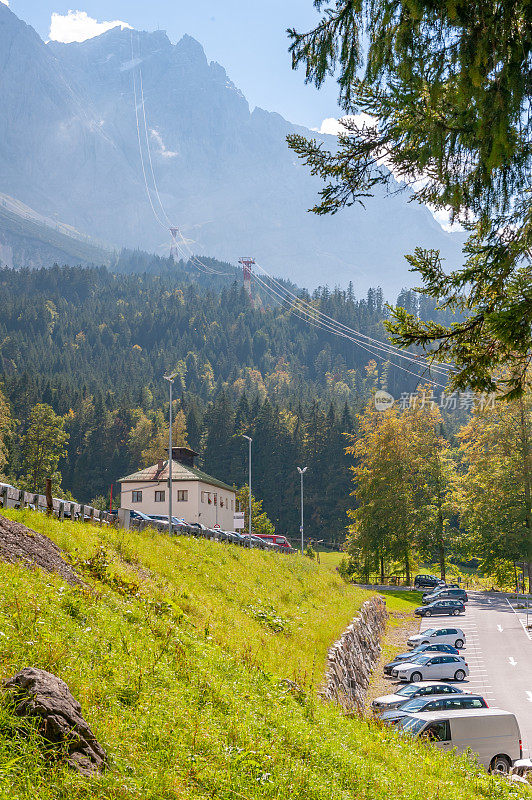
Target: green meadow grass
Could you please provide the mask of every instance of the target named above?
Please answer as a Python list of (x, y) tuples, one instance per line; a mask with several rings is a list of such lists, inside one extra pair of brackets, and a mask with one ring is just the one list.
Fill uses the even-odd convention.
[(110, 756), (110, 770), (86, 780), (47, 758), (30, 726), (22, 731), (6, 705), (0, 703), (0, 800), (123, 800), (168, 800), (178, 798), (337, 800), (409, 800), (519, 797), (518, 791), (487, 775), (463, 758), (455, 759), (363, 719), (346, 717), (334, 706), (321, 702), (316, 691), (324, 671), (326, 651), (370, 594), (344, 584), (330, 569), (300, 558), (247, 550), (216, 543), (149, 533), (129, 533), (53, 520), (29, 511), (8, 511), (6, 515), (48, 535), (68, 553), (85, 580), (86, 588), (70, 588), (57, 577), (0, 562), (0, 678), (5, 678), (30, 665), (47, 669), (65, 680), (82, 705), (84, 715)]

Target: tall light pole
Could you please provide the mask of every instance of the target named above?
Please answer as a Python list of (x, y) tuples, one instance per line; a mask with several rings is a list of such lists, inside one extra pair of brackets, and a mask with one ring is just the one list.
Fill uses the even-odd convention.
[(300, 475), (300, 497), (301, 519), (300, 529), (301, 539), (301, 553), (303, 556), (304, 548), (304, 494), (303, 477), (308, 468), (306, 467), (302, 468), (300, 467), (296, 467)]
[(249, 516), (248, 528), (250, 539), (250, 545), (251, 547), (252, 524), (252, 442), (252, 438), (246, 435), (242, 435), (244, 439), (248, 440), (249, 447), (248, 462), (249, 474), (248, 478), (249, 496), (249, 508), (248, 512)]
[(173, 420), (172, 416), (173, 412), (173, 384), (177, 373), (173, 373), (172, 375), (165, 375), (164, 378), (169, 383), (169, 433), (168, 456), (168, 490), (169, 494), (168, 499), (168, 525), (169, 535), (172, 535), (173, 530), (172, 515), (172, 494), (173, 490), (172, 477), (172, 432)]

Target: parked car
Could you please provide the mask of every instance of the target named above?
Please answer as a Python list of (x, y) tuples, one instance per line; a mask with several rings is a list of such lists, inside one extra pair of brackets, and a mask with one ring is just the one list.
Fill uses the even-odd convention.
[(460, 650), (465, 645), (466, 639), (464, 631), (458, 628), (451, 627), (449, 628), (428, 628), (420, 632), (409, 637), (407, 641), (407, 647), (414, 648), (422, 644), (433, 644), (435, 643), (450, 644)]
[(469, 669), (467, 663), (462, 656), (446, 655), (426, 656), (419, 656), (411, 662), (403, 662), (392, 670), (392, 676), (401, 681), (416, 682), (430, 679), (463, 681), (469, 674)]
[[(157, 514), (153, 514), (149, 517), (157, 521), (168, 522), (168, 515)], [(172, 525), (178, 525), (183, 524), (186, 522), (182, 519), (172, 515)]]
[[(411, 658), (397, 662), (391, 667), (390, 675), (396, 679), (404, 664), (418, 664), (423, 665), (427, 663), (427, 659), (431, 659), (433, 660), (441, 654), (436, 653), (434, 654), (429, 653), (429, 654), (418, 653), (413, 655)], [(457, 657), (466, 664), (464, 656), (458, 655)], [(430, 677), (438, 678), (442, 677), (437, 673), (436, 673)], [(415, 680), (421, 680), (420, 678)]]
[(384, 666), (384, 673), (389, 676), (393, 667), (400, 662), (411, 659), (415, 655), (425, 655), (437, 652), (447, 653), (457, 655), (459, 654), (458, 649), (450, 645), (442, 644), (423, 644), (405, 653), (396, 655), (393, 660)]
[(267, 549), (271, 547), (271, 543), (260, 537), (254, 534), (250, 535), (245, 533), (244, 538), (244, 546), (251, 547), (259, 549)]
[[(191, 533), (191, 529), (189, 525), (183, 519), (172, 516), (172, 533), (186, 535)], [(150, 518), (158, 523), (162, 523), (168, 526), (168, 515), (150, 515)]]
[(489, 708), (486, 700), (480, 695), (475, 695), (464, 692), (458, 695), (439, 695), (431, 697), (417, 697), (402, 704), (399, 708), (387, 711), (381, 714), (380, 719), (384, 722), (391, 725), (396, 724), (403, 718), (410, 715), (426, 712), (446, 710), (475, 709)]
[(458, 615), (461, 613), (465, 613), (465, 606), (463, 602), (456, 600), (438, 600), (427, 605), (416, 608), (414, 613), (419, 616), (449, 615)]
[(209, 535), (209, 529), (205, 526), (203, 524), (194, 522), (195, 523), (189, 523), (189, 527), (191, 532), (193, 536), (208, 537)]
[(414, 698), (447, 695), (463, 694), (464, 690), (457, 686), (450, 684), (437, 681), (428, 681), (426, 682), (416, 682), (410, 683), (399, 688), (392, 694), (378, 697), (372, 701), (371, 707), (374, 713), (381, 714), (385, 711), (395, 709), (400, 707), (406, 702)]
[(142, 512), (135, 510), (130, 510), (130, 519), (140, 520), (148, 522), (152, 521), (151, 517), (147, 515)]
[(414, 589), (432, 589), (438, 586), (444, 582), (435, 576), (437, 575), (417, 575), (414, 579)]
[(290, 549), (292, 549), (291, 545), (287, 538), (283, 535), (257, 534), (257, 537), (271, 544), (273, 544)]
[(228, 541), (232, 542), (234, 544), (240, 544), (241, 542), (241, 536), (237, 532), (231, 531), (227, 531), (226, 534), (228, 538)]
[(455, 749), (459, 754), (470, 750), (476, 754), (481, 764), (492, 772), (508, 773), (514, 761), (522, 758), (522, 741), (519, 727), (515, 714), (495, 708), (477, 710), (465, 709), (454, 711), (438, 711), (406, 717), (399, 723), (402, 731), (431, 742), (440, 749), (451, 751)]
[(422, 603), (427, 604), (437, 600), (446, 599), (454, 599), (459, 600), (465, 603), (468, 601), (468, 596), (466, 590), (459, 588), (453, 588), (441, 587), (432, 592), (423, 593)]

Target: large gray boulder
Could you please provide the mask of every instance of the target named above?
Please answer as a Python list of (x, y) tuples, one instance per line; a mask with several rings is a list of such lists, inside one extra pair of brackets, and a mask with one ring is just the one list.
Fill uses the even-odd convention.
[(56, 746), (58, 750), (67, 753), (67, 764), (84, 775), (90, 775), (103, 770), (107, 764), (107, 755), (81, 714), (81, 706), (71, 693), (66, 683), (54, 675), (40, 669), (28, 667), (3, 683), (3, 689), (12, 694), (15, 705), (15, 712), (19, 717), (28, 716), (38, 720), (38, 730), (46, 742)]

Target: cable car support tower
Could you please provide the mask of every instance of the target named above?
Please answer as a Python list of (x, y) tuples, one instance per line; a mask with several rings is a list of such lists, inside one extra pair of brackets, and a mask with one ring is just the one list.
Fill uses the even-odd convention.
[(253, 302), (251, 284), (252, 272), (252, 268), (255, 264), (255, 259), (251, 257), (242, 257), (238, 260), (240, 265), (241, 263), (243, 271), (243, 282), (244, 288), (248, 295), (251, 301)]

